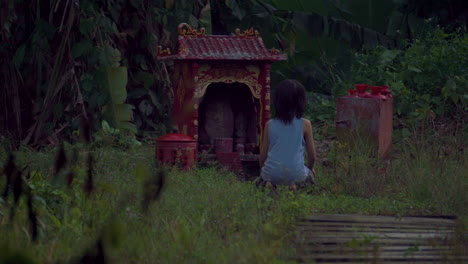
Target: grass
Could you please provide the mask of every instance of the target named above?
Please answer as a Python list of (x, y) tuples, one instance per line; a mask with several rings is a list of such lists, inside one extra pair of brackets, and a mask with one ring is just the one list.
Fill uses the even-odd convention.
[[(80, 162), (66, 169), (74, 171), (77, 175), (70, 189), (51, 176), (53, 172), (55, 149), (36, 152), (21, 150), (17, 152), (17, 165), (29, 164), (33, 175), (28, 184), (34, 188), (34, 203), (39, 219), (39, 236), (37, 242), (31, 242), (25, 197), (21, 199), (13, 222), (9, 220), (9, 210), (13, 197), (0, 201), (0, 259), (8, 253), (18, 252), (40, 263), (73, 262), (86, 253), (96, 249), (96, 241), (102, 240), (108, 261), (115, 263), (282, 263), (295, 254), (291, 242), (294, 236), (294, 225), (297, 218), (315, 213), (349, 213), (403, 216), (408, 215), (448, 215), (460, 217), (466, 225), (468, 214), (466, 209), (468, 180), (464, 172), (468, 171), (468, 159), (462, 135), (453, 137), (439, 137), (436, 144), (429, 144), (428, 138), (419, 141), (413, 138), (397, 140), (394, 157), (385, 161), (374, 159), (363, 150), (347, 152), (335, 148), (330, 154), (330, 166), (318, 166), (318, 184), (303, 192), (292, 193), (281, 187), (276, 198), (256, 188), (251, 182), (239, 182), (233, 174), (218, 168), (200, 168), (195, 171), (182, 172), (177, 170), (166, 170), (166, 182), (161, 196), (151, 204), (148, 211), (142, 210), (145, 188), (150, 187), (157, 168), (153, 161), (154, 146), (146, 145), (129, 150), (121, 150), (109, 147), (96, 148), (92, 152), (96, 160), (95, 171), (95, 190), (88, 198), (82, 188), (86, 173), (85, 158), (86, 150), (78, 145), (66, 147), (68, 155), (75, 148), (80, 150)], [(0, 160), (6, 161), (7, 153), (0, 153)], [(5, 184), (0, 181), (0, 189)]]
[(305, 212), (307, 200), (287, 192), (281, 192), (279, 199), (274, 199), (259, 190), (251, 183), (242, 183), (231, 173), (215, 168), (207, 168), (186, 172), (167, 170), (166, 183), (160, 198), (152, 203), (147, 212), (142, 211), (144, 187), (155, 170), (153, 146), (143, 146), (130, 151), (123, 151), (111, 148), (98, 148), (93, 153), (96, 160), (95, 173), (95, 190), (88, 198), (82, 189), (86, 171), (83, 160), (72, 168), (78, 173), (71, 189), (59, 183), (53, 184), (52, 172), (55, 150), (32, 152), (24, 150), (17, 153), (17, 164), (30, 164), (33, 176), (27, 183), (34, 187), (35, 198), (34, 203), (39, 219), (39, 237), (37, 242), (31, 242), (24, 197), (20, 202), (13, 222), (9, 221), (8, 212), (12, 199), (0, 200), (0, 247), (5, 247), (0, 252), (13, 252), (17, 250), (40, 263), (73, 262), (94, 246), (97, 240), (102, 237), (106, 254), (112, 263), (276, 263), (279, 256), (284, 258), (294, 253), (285, 244), (290, 238), (296, 217)]
[[(349, 199), (361, 199), (380, 202), (370, 202), (377, 206), (369, 208), (368, 212), (380, 211), (380, 214), (422, 215), (456, 216), (466, 221), (468, 214), (466, 207), (468, 203), (468, 173), (468, 157), (466, 135), (468, 129), (466, 125), (445, 123), (437, 125), (428, 126), (426, 121), (410, 130), (403, 128), (407, 131), (402, 136), (401, 130), (394, 130), (393, 151), (390, 157), (384, 160), (375, 158), (375, 148), (371, 146), (362, 144), (349, 147), (339, 143), (335, 144), (328, 156), (329, 164), (325, 167), (320, 168), (319, 189), (318, 193), (340, 197), (353, 197)], [(401, 211), (395, 212), (392, 208), (394, 204)]]

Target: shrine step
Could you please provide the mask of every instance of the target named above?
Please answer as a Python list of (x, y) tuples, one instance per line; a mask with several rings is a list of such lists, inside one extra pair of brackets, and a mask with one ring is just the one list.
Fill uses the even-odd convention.
[(216, 157), (218, 162), (229, 170), (235, 172), (241, 172), (242, 170), (242, 165), (240, 157), (240, 154), (237, 152), (219, 152), (221, 153), (216, 153)]

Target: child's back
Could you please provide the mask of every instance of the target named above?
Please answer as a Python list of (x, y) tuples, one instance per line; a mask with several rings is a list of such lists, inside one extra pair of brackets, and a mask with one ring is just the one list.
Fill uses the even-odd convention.
[[(295, 184), (303, 182), (309, 177), (313, 182), (314, 166), (316, 156), (313, 137), (312, 126), (310, 121), (302, 118), (305, 108), (305, 89), (297, 80), (284, 80), (278, 84), (275, 90), (274, 102), (275, 110), (275, 118), (270, 120), (265, 126), (260, 155), (259, 162), (262, 169), (261, 174), (262, 179), (267, 182), (267, 185), (276, 184), (289, 185), (294, 189), (298, 186)], [(304, 163), (304, 155), (306, 151), (308, 158), (308, 168)]]
[(304, 120), (301, 118), (294, 118), (289, 124), (285, 124), (283, 121), (276, 119), (271, 119), (268, 123), (268, 152), (266, 160), (262, 170), (262, 178), (267, 181), (277, 184), (282, 184), (289, 185), (304, 181), (310, 170), (304, 165), (304, 161), (305, 143), (303, 129)]

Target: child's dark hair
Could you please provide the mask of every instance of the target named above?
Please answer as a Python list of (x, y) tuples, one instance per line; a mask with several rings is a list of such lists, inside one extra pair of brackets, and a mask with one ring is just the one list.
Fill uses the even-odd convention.
[(305, 90), (303, 85), (299, 81), (295, 80), (288, 79), (281, 82), (276, 86), (273, 103), (275, 108), (275, 118), (280, 120), (286, 124), (289, 124), (295, 118), (302, 118), (305, 108)]

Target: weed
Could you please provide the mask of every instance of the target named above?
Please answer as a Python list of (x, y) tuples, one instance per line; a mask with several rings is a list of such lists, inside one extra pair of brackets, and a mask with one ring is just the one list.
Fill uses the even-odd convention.
[[(280, 192), (278, 200), (268, 197), (251, 183), (238, 181), (233, 174), (214, 168), (206, 168), (184, 172), (175, 169), (165, 172), (164, 188), (156, 202), (148, 202), (155, 198), (147, 193), (152, 190), (158, 191), (159, 180), (151, 180), (157, 168), (152, 147), (144, 146), (124, 151), (108, 147), (95, 149), (91, 152), (95, 158), (92, 194), (88, 196), (83, 188), (88, 176), (86, 163), (89, 151), (83, 150), (79, 151), (77, 163), (72, 166), (57, 166), (62, 168), (56, 178), (66, 177), (68, 169), (76, 172), (72, 183), (68, 188), (65, 181), (52, 181), (55, 172), (53, 159), (58, 151), (52, 149), (39, 152), (21, 151), (17, 153), (17, 166), (28, 163), (31, 170), (31, 176), (26, 182), (33, 194), (32, 205), (37, 211), (39, 226), (37, 242), (32, 242), (27, 232), (22, 231), (27, 227), (27, 200), (20, 199), (15, 222), (8, 224), (8, 202), (2, 200), (0, 207), (0, 229), (2, 234), (0, 245), (6, 245), (13, 250), (18, 249), (27, 256), (31, 256), (41, 263), (78, 261), (82, 259), (104, 259), (109, 262), (140, 263), (177, 263), (184, 262), (223, 263), (229, 262), (244, 263), (270, 263), (281, 257), (292, 253), (286, 245), (290, 238), (290, 232), (298, 216), (305, 215), (310, 207), (310, 200), (304, 195), (293, 195), (285, 190)], [(65, 144), (62, 154), (68, 157), (75, 147)], [(155, 188), (149, 186), (155, 182)]]
[[(319, 170), (319, 185), (322, 189), (322, 193), (347, 196), (353, 199), (360, 197), (367, 199), (387, 199), (402, 209), (408, 214), (425, 215), (433, 214), (442, 215), (453, 215), (464, 217), (468, 214), (464, 206), (468, 201), (468, 196), (465, 191), (468, 187), (468, 179), (464, 173), (468, 168), (468, 157), (466, 151), (466, 144), (463, 138), (466, 133), (454, 130), (449, 133), (439, 130), (421, 130), (415, 129), (405, 138), (398, 137), (395, 141), (394, 151), (391, 157), (385, 160), (377, 158), (375, 152), (370, 145), (362, 142), (351, 146), (337, 143), (329, 153), (330, 165)], [(394, 211), (382, 208), (382, 213)], [(412, 202), (411, 208), (405, 206)], [(390, 207), (391, 203), (384, 206)]]
[[(67, 165), (59, 166), (54, 161), (57, 151), (53, 148), (34, 153), (24, 148), (17, 152), (15, 161), (18, 168), (28, 165), (30, 176), (24, 177), (24, 186), (31, 189), (31, 199), (19, 198), (14, 221), (9, 221), (9, 211), (12, 201), (0, 199), (0, 246), (9, 249), (8, 257), (18, 252), (41, 263), (68, 262), (90, 257), (102, 257), (100, 246), (104, 251), (106, 260), (113, 263), (183, 263), (187, 262), (220, 263), (271, 263), (295, 253), (290, 243), (297, 219), (313, 213), (347, 213), (389, 215), (456, 215), (466, 220), (468, 215), (464, 206), (467, 202), (467, 179), (463, 172), (467, 170), (468, 163), (462, 135), (446, 135), (440, 132), (426, 135), (414, 134), (396, 141), (394, 157), (386, 161), (375, 158), (372, 151), (365, 148), (347, 148), (335, 143), (330, 153), (328, 167), (317, 167), (317, 183), (305, 192), (291, 193), (283, 186), (277, 187), (278, 194), (274, 199), (255, 187), (254, 183), (238, 181), (233, 174), (215, 167), (205, 167), (188, 171), (169, 169), (161, 176), (160, 169), (155, 162), (153, 146), (145, 145), (124, 150), (108, 147), (96, 148), (89, 150), (79, 145), (63, 145)], [(91, 153), (94, 158), (92, 195), (87, 195), (83, 188), (88, 176), (87, 156)], [(30, 207), (37, 217), (37, 239), (30, 231)], [(67, 185), (66, 176), (73, 171), (73, 181)], [(0, 180), (0, 189), (5, 188), (5, 182)], [(4, 163), (8, 155), (2, 154)], [(70, 166), (71, 159), (77, 161)]]

